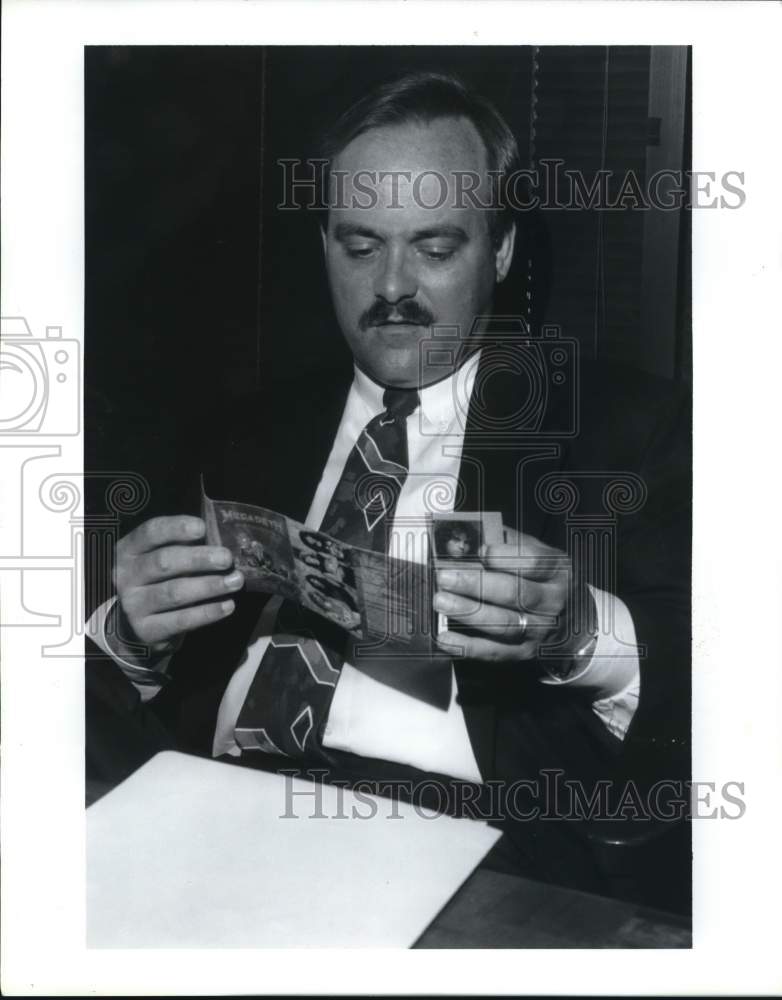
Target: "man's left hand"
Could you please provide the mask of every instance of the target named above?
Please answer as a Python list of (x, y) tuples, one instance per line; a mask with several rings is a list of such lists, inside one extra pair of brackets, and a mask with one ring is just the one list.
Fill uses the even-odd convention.
[(438, 644), (455, 656), (495, 662), (527, 660), (535, 657), (541, 644), (552, 639), (557, 631), (570, 596), (572, 574), (571, 559), (563, 552), (547, 545), (533, 537), (505, 528), (506, 544), (483, 546), (480, 554), (481, 564), (467, 564), (438, 571), (434, 608), (478, 634), (472, 635), (448, 631), (438, 635)]

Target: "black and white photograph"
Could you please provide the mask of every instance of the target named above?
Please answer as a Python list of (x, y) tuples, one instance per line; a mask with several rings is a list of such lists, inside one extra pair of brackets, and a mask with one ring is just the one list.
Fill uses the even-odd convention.
[[(139, 761), (169, 750), (277, 774), (319, 768), (321, 780), (381, 792), (390, 779), (412, 809), (428, 807), (501, 834), (449, 905), (468, 913), (485, 880), (613, 901), (617, 922), (640, 913), (661, 947), (689, 947), (691, 895), (690, 827), (685, 792), (690, 777), (690, 302), (689, 251), (690, 49), (663, 46), (170, 47), (92, 47), (85, 49), (85, 440), (87, 469), (103, 470), (121, 459), (149, 482), (149, 504), (122, 523), (108, 598), (115, 630), (93, 630), (100, 656), (87, 662), (88, 809), (108, 813), (125, 780), (145, 781)], [(384, 554), (412, 533), (409, 517), (431, 515), (437, 650), (452, 655), (448, 698), (433, 706), (353, 652), (343, 633), (362, 632), (357, 590), (307, 561), (320, 552), (340, 560), (341, 543)], [(319, 617), (297, 621), (250, 591), (239, 559), (218, 568), (226, 547), (206, 544), (191, 494), (203, 475), (211, 495), (270, 508), (286, 516), (300, 603)], [(612, 934), (590, 918), (553, 942), (545, 926), (516, 940), (510, 923), (450, 919), (445, 896), (425, 926), (410, 926), (409, 946), (608, 947)], [(105, 732), (108, 683), (121, 690), (131, 712), (111, 721), (115, 733), (146, 720), (143, 746), (92, 746), (93, 725)], [(95, 843), (88, 842), (88, 942), (109, 934), (106, 913), (94, 928), (89, 906), (110, 888), (89, 880)], [(234, 729), (250, 730), (250, 696), (266, 739), (280, 752), (238, 744)], [(134, 681), (145, 668), (160, 683), (134, 702)], [(292, 927), (290, 945), (318, 947), (320, 938)], [(147, 644), (146, 653), (122, 656), (126, 643)], [(149, 894), (135, 922), (148, 928)], [(457, 483), (447, 496), (435, 490), (440, 478)], [(403, 558), (419, 562), (422, 539)]]
[[(474, 598), (480, 598), (483, 575), (482, 557), (486, 557), (489, 546), (502, 545), (504, 540), (501, 515), (496, 512), (461, 512), (457, 514), (431, 514), (428, 523), (429, 533), (428, 542), (433, 565), (436, 571), (454, 569), (461, 572), (467, 584), (475, 589)], [(449, 631), (458, 632), (471, 627), (470, 618), (464, 615), (461, 621), (455, 618), (449, 620), (448, 616), (440, 611), (436, 616), (435, 627), (437, 635)], [(516, 559), (522, 555), (520, 548), (511, 558)], [(479, 615), (480, 601), (475, 604), (475, 611)]]
[[(66, 814), (60, 848), (79, 852), (67, 896), (80, 906), (67, 947), (73, 964), (34, 975), (26, 917), (5, 934), (4, 992), (134, 991), (167, 994), (377, 990), (368, 973), (376, 949), (394, 949), (391, 992), (446, 993), (438, 968), (457, 991), (519, 992), (512, 970), (527, 962), (537, 992), (723, 989), (710, 966), (748, 902), (746, 878), (717, 857), (742, 857), (760, 894), (767, 851), (748, 847), (781, 811), (770, 793), (779, 729), (768, 718), (780, 708), (779, 656), (755, 657), (753, 621), (771, 623), (772, 594), (735, 555), (746, 515), (726, 521), (728, 495), (772, 496), (746, 469), (767, 475), (772, 451), (723, 422), (749, 348), (703, 318), (734, 309), (720, 254), (766, 298), (768, 237), (750, 237), (768, 165), (754, 175), (741, 154), (745, 120), (715, 126), (715, 65), (737, 16), (733, 4), (681, 4), (683, 18), (722, 16), (722, 43), (680, 28), (670, 5), (638, 3), (645, 30), (606, 17), (633, 4), (587, 3), (569, 28), (553, 14), (571, 4), (323, 4), (318, 39), (304, 13), (272, 3), (212, 3), (129, 5), (86, 4), (60, 45), (72, 125), (49, 126), (67, 177), (49, 199), (53, 246), (34, 254), (28, 188), (49, 169), (18, 122), (23, 62), (11, 59), (12, 111), (3, 154), (4, 264), (0, 439), (9, 501), (2, 572), (5, 735), (32, 775), (52, 776), (40, 750), (21, 756), (37, 683), (60, 689), (61, 765), (72, 770), (50, 802)], [(8, 23), (34, 52), (33, 8), (57, 13), (48, 0), (16, 0)], [(312, 957), (326, 949), (347, 972), (317, 981)], [(544, 979), (558, 949), (592, 971), (579, 983), (575, 966)], [(748, 957), (764, 938), (733, 931), (737, 952)], [(420, 953), (433, 979), (417, 981), (405, 952)], [(482, 977), (472, 949), (500, 956)], [(41, 933), (47, 942), (64, 904), (56, 905)], [(36, 258), (44, 291), (31, 302)], [(742, 981), (769, 984), (760, 964)], [(760, 29), (771, 12), (747, 3)], [(30, 94), (30, 122), (46, 102)], [(740, 629), (734, 601), (749, 601)], [(766, 382), (771, 362), (751, 367)]]
[(432, 522), (432, 536), (435, 559), (440, 561), (461, 560), (479, 561), (479, 552), (484, 544), (483, 524), (480, 517), (463, 517), (459, 518), (445, 517)]

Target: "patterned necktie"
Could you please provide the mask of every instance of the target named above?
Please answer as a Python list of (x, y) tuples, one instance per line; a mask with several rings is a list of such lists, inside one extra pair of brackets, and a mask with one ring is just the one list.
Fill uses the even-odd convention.
[[(279, 613), (276, 631), (267, 648), (251, 684), (236, 723), (235, 738), (242, 749), (293, 756), (329, 756), (322, 746), (322, 735), (344, 658), (346, 634), (315, 616), (286, 602)], [(417, 390), (387, 389), (383, 397), (384, 411), (372, 419), (362, 431), (350, 453), (319, 529), (353, 546), (386, 553), (396, 505), (408, 473), (407, 418), (420, 403)]]
[(321, 530), (354, 546), (379, 552), (387, 552), (388, 536), (401, 490), (408, 473), (407, 418), (420, 403), (417, 390), (386, 389), (383, 397), (384, 411), (370, 421), (360, 434), (348, 458), (321, 525)]

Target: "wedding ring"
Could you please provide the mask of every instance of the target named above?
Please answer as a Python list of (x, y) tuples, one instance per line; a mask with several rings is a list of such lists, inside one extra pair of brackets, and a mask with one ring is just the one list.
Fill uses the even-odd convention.
[(526, 632), (528, 624), (527, 616), (521, 612), (517, 612), (518, 616), (518, 620), (517, 627), (522, 635)]

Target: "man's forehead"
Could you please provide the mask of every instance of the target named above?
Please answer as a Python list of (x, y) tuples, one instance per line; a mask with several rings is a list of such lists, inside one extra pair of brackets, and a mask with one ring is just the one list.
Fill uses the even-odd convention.
[(474, 210), (460, 192), (467, 188), (479, 189), (484, 195), (488, 188), (488, 170), (486, 152), (480, 136), (472, 123), (464, 118), (441, 118), (425, 123), (416, 122), (372, 129), (359, 136), (335, 157), (331, 165), (330, 205), (335, 219), (357, 221), (370, 210), (387, 211), (406, 216), (410, 224), (423, 227), (447, 225), (454, 222), (454, 212), (462, 217)]
[(449, 169), (486, 171), (487, 167), (485, 147), (475, 126), (465, 117), (436, 118), (428, 122), (412, 122), (369, 129), (356, 138), (337, 154), (332, 163), (332, 169), (382, 171), (396, 169), (419, 173), (431, 170)]

